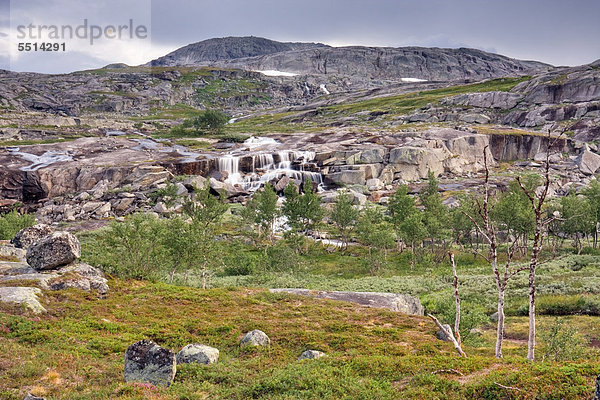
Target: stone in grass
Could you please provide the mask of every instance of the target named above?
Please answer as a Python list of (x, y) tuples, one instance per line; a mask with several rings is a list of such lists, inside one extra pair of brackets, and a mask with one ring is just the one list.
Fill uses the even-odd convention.
[(270, 339), (265, 333), (260, 330), (253, 330), (245, 334), (240, 343), (240, 346), (244, 347), (245, 346), (270, 346)]
[(189, 344), (184, 347), (177, 353), (176, 358), (177, 364), (191, 363), (195, 363), (208, 364), (216, 363), (219, 357), (219, 350), (215, 348), (208, 346), (200, 344)]
[(61, 266), (69, 264), (78, 259), (81, 255), (81, 248), (78, 239), (70, 233), (66, 232), (56, 232), (37, 241), (31, 245), (27, 251), (26, 258), (29, 265), (37, 270), (46, 270), (55, 269)]
[(52, 234), (53, 230), (49, 225), (43, 224), (38, 224), (25, 228), (18, 232), (15, 236), (11, 241), (11, 244), (18, 248), (27, 249), (36, 241), (48, 235)]
[(317, 359), (322, 357), (325, 356), (325, 353), (320, 351), (314, 350), (306, 350), (299, 356), (298, 361), (314, 359)]
[(28, 287), (0, 287), (0, 302), (21, 304), (37, 314), (46, 312), (46, 310), (39, 301), (37, 296), (42, 295), (42, 291), (38, 288)]
[(29, 395), (28, 393), (24, 399), (25, 400), (45, 400), (45, 398), (36, 396), (29, 393)]
[(124, 378), (126, 382), (133, 381), (158, 385), (169, 386), (172, 382), (176, 373), (176, 361), (175, 354), (169, 350), (161, 347), (150, 340), (143, 340), (130, 345), (125, 354), (124, 371)]

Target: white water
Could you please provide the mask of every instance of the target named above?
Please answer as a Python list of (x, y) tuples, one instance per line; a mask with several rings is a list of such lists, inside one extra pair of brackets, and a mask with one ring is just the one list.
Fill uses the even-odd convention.
[(328, 89), (327, 89), (325, 84), (321, 84), (320, 87), (321, 90), (324, 94), (329, 95), (330, 93)]
[(19, 148), (10, 148), (9, 151), (15, 155), (19, 155), (23, 159), (32, 163), (31, 165), (25, 167), (21, 167), (20, 170), (25, 171), (35, 171), (41, 168), (49, 166), (55, 163), (62, 162), (73, 161), (72, 155), (67, 152), (48, 151), (39, 156), (33, 154), (21, 152)]
[[(280, 150), (271, 151), (265, 150), (252, 155), (240, 154), (230, 154), (220, 157), (217, 161), (218, 170), (228, 173), (225, 182), (234, 185), (238, 185), (247, 191), (255, 191), (268, 182), (278, 180), (284, 176), (303, 182), (308, 179), (322, 187), (323, 183), (323, 176), (318, 172), (307, 171), (308, 164), (315, 159), (315, 152), (311, 151)], [(278, 144), (276, 140), (269, 138), (260, 138), (252, 137), (244, 142), (249, 151)], [(251, 157), (251, 167), (252, 171), (245, 174), (240, 171), (240, 160), (245, 157)], [(276, 155), (279, 161), (275, 163)]]

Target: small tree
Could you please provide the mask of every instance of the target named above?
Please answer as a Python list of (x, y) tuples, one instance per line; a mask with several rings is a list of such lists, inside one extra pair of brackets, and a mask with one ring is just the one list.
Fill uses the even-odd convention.
[(428, 183), (420, 193), (419, 197), (424, 209), (422, 220), (423, 223), (427, 232), (427, 236), (431, 239), (431, 250), (433, 254), (436, 248), (435, 245), (436, 240), (441, 239), (449, 220), (448, 215), (449, 215), (447, 207), (442, 202), (441, 196), (438, 191), (439, 187), (439, 182), (433, 172), (429, 169), (428, 174)]
[(359, 215), (359, 211), (353, 206), (351, 197), (346, 193), (338, 195), (336, 199), (332, 210), (330, 214), (330, 217), (332, 221), (336, 226), (339, 232), (339, 236), (342, 241), (343, 250), (347, 248), (348, 244), (349, 236), (356, 224), (356, 221)]
[[(295, 185), (291, 183), (284, 189), (284, 193), (286, 200), (282, 207), (283, 215), (287, 216), (289, 227), (290, 225), (292, 235), (297, 235), (299, 232), (305, 235), (314, 230), (319, 226), (322, 221), (325, 212), (321, 206), (321, 199), (314, 190), (311, 179), (307, 179), (303, 185), (303, 193), (299, 193)], [(305, 245), (304, 252), (308, 252), (308, 241), (304, 240)]]
[(562, 220), (561, 228), (562, 232), (572, 238), (579, 255), (583, 247), (583, 243), (581, 239), (586, 236), (595, 232), (596, 224), (596, 210), (594, 210), (587, 197), (581, 197), (572, 192), (567, 196), (560, 199), (560, 213)]
[(594, 244), (594, 248), (596, 248), (598, 243), (598, 228), (600, 221), (600, 183), (595, 179), (590, 182), (588, 187), (582, 192), (585, 197), (588, 201), (591, 207), (594, 214)]
[(404, 244), (410, 246), (412, 251), (411, 268), (414, 267), (416, 256), (416, 245), (421, 243), (427, 235), (427, 229), (423, 220), (423, 213), (416, 207), (414, 199), (408, 193), (408, 188), (402, 185), (390, 199), (388, 206), (388, 213), (392, 224), (396, 232), (397, 237), (402, 240)]
[[(380, 210), (373, 206), (368, 206), (363, 209), (357, 222), (357, 231), (358, 237), (361, 243), (369, 248), (369, 261), (371, 264), (370, 271), (372, 274), (379, 270), (383, 261), (387, 261), (387, 254), (389, 250), (393, 248), (396, 241), (392, 224), (386, 220)], [(383, 257), (380, 256), (383, 251)]]
[(280, 216), (281, 213), (277, 206), (278, 197), (271, 184), (267, 183), (263, 189), (263, 190), (255, 192), (245, 208), (242, 215), (247, 222), (258, 227), (258, 241), (262, 238), (263, 235), (267, 236), (271, 245), (273, 244), (274, 236), (274, 227), (276, 219)]
[(199, 115), (193, 119), (192, 124), (198, 131), (206, 133), (215, 134), (220, 134), (227, 123), (229, 119), (227, 115), (221, 111), (208, 109), (204, 111)]

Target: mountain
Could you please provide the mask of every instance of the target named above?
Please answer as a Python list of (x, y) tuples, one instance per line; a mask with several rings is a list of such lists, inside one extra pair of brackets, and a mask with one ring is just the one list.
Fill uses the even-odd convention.
[(475, 49), (460, 48), (454, 49), (412, 47), (366, 47), (362, 46), (336, 47), (312, 43), (283, 43), (256, 37), (229, 37), (208, 40), (188, 45), (147, 64), (153, 66), (213, 66), (263, 71), (270, 70), (306, 75), (337, 75), (359, 77), (365, 80), (379, 79), (384, 80), (400, 80), (408, 78), (414, 78), (432, 81), (475, 80), (512, 76), (530, 75), (550, 70), (551, 66), (540, 62), (519, 60)]

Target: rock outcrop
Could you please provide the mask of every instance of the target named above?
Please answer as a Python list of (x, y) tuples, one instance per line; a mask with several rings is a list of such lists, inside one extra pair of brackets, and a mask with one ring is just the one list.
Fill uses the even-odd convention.
[(67, 232), (55, 232), (33, 243), (29, 248), (26, 256), (28, 264), (36, 270), (51, 270), (69, 264), (78, 259), (81, 255), (81, 247), (78, 239), (73, 235)]
[(38, 296), (42, 296), (42, 292), (39, 288), (27, 287), (0, 287), (0, 302), (20, 304), (37, 314), (46, 312), (46, 310), (39, 301)]
[(150, 383), (156, 385), (169, 386), (172, 382), (176, 373), (176, 361), (175, 354), (169, 350), (161, 347), (150, 340), (142, 340), (129, 346), (125, 353), (124, 366), (124, 378), (126, 382), (134, 381)]
[(270, 292), (277, 293), (286, 293), (323, 299), (350, 302), (369, 307), (386, 309), (412, 315), (424, 315), (424, 308), (421, 304), (418, 298), (409, 295), (390, 293), (366, 292), (321, 291), (305, 289), (292, 289), (281, 288), (277, 289), (270, 289)]

